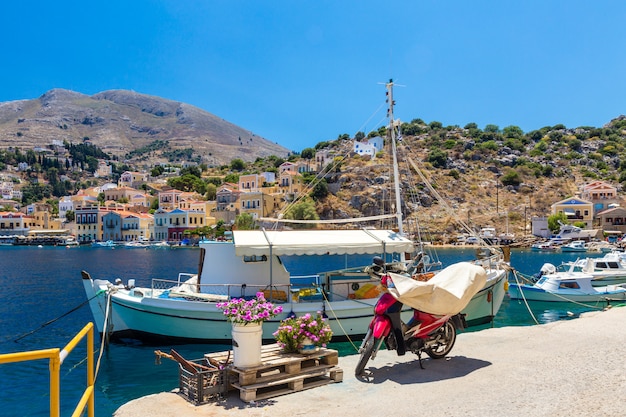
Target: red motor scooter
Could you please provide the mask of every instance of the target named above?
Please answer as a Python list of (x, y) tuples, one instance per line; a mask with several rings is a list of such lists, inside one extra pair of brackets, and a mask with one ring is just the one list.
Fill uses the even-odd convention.
[[(422, 369), (421, 353), (425, 352), (430, 358), (437, 359), (445, 357), (452, 349), (456, 340), (457, 330), (467, 327), (463, 314), (449, 315), (440, 316), (413, 309), (413, 317), (406, 324), (401, 321), (401, 313), (403, 304), (386, 291), (379, 299), (374, 308), (375, 315), (370, 324), (366, 335), (359, 349), (360, 357), (355, 370), (355, 376), (360, 376), (363, 372), (368, 361), (375, 358), (376, 354), (384, 341), (388, 350), (395, 350), (399, 356), (404, 355), (407, 350), (417, 354)], [(382, 274), (380, 283), (385, 287), (394, 285), (388, 274)]]

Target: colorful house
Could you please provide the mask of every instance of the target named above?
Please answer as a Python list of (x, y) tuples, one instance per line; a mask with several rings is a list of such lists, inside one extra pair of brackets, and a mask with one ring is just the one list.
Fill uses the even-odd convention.
[(590, 202), (577, 197), (571, 197), (566, 199), (565, 199), (551, 205), (552, 214), (564, 213), (567, 217), (568, 221), (572, 223), (579, 222), (584, 222), (588, 228), (593, 224), (593, 204)]

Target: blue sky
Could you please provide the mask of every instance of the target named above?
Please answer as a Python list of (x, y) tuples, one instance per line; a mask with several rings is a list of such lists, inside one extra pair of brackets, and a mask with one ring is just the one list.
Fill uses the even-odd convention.
[(52, 88), (64, 88), (91, 95), (108, 89), (124, 89), (189, 103), (297, 152), (345, 133), (368, 132), (385, 124), (383, 83), (390, 78), (402, 86), (395, 89), (396, 117), (406, 122), (416, 118), (461, 126), (474, 121), (482, 129), (488, 124), (520, 126), (525, 132), (561, 123), (568, 127), (599, 126), (626, 112), (626, 1), (541, 0), (509, 1), (458, 0), (384, 1), (319, 0), (309, 2), (293, 0), (249, 1), (229, 0), (36, 1), (4, 2), (0, 7), (0, 35), (3, 59), (0, 68), (0, 101), (36, 98)]

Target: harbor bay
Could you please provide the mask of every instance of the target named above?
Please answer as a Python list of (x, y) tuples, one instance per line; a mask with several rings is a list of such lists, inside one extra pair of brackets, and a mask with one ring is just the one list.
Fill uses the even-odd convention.
[[(179, 272), (197, 272), (199, 251), (194, 249), (138, 250), (80, 247), (10, 247), (0, 247), (0, 279), (2, 283), (0, 291), (0, 354), (65, 346), (72, 338), (92, 317), (86, 305), (78, 307), (86, 301), (81, 281), (80, 270), (86, 270), (96, 279), (135, 279), (138, 285), (149, 285), (151, 278), (174, 279)], [(166, 351), (172, 346), (147, 346), (129, 340), (128, 344), (113, 344), (103, 352), (96, 384), (96, 415), (110, 415), (123, 404), (138, 397), (176, 388), (178, 383), (178, 368), (176, 362), (166, 361), (159, 365), (155, 364), (155, 349)], [(0, 367), (0, 402), (3, 406), (3, 416), (49, 416), (48, 362), (42, 360), (20, 364), (5, 364)], [(65, 416), (74, 408), (85, 386), (85, 347), (83, 342), (72, 353), (61, 367), (61, 411)], [(534, 275), (546, 261), (556, 265), (582, 256), (575, 253), (538, 253), (525, 249), (512, 250), (511, 264), (521, 274)], [(493, 324), (497, 327), (531, 325), (535, 322), (523, 303), (506, 299)], [(532, 312), (540, 323), (572, 318), (596, 306), (535, 304)], [(443, 265), (474, 258), (474, 249), (470, 247), (458, 248), (445, 248), (437, 251)], [(175, 349), (187, 358), (200, 358), (205, 352), (229, 349), (222, 345), (180, 345)], [(355, 353), (350, 343), (338, 343), (331, 346), (346, 355)], [(101, 345), (96, 337), (96, 349)]]

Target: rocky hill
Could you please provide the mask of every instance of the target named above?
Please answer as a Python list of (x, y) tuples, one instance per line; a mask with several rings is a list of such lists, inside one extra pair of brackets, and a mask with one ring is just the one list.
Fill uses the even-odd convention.
[[(401, 183), (405, 218), (418, 219), (425, 240), (447, 241), (462, 231), (457, 220), (461, 220), (474, 229), (489, 226), (497, 227), (498, 233), (510, 232), (520, 236), (530, 229), (531, 216), (549, 216), (551, 205), (565, 198), (577, 195), (584, 184), (596, 180), (604, 180), (616, 186), (621, 193), (626, 180), (626, 117), (620, 116), (600, 128), (590, 127), (566, 128), (563, 124), (525, 133), (514, 127), (500, 128), (491, 125), (483, 131), (472, 124), (462, 128), (458, 126), (445, 127), (435, 122), (427, 124), (418, 119), (403, 125), (403, 140), (399, 148), (401, 164)], [(379, 158), (371, 159), (349, 154), (349, 143), (334, 145), (348, 157), (341, 164), (340, 172), (327, 177), (330, 196), (317, 203), (317, 210), (322, 218), (335, 218), (377, 215), (391, 210), (393, 202), (388, 184), (391, 177), (389, 153), (384, 150)], [(429, 189), (410, 163), (409, 159), (418, 167), (433, 189)]]
[(105, 91), (91, 96), (63, 89), (52, 89), (36, 99), (0, 103), (0, 144), (1, 148), (16, 147), (28, 149), (48, 146), (55, 140), (79, 143), (88, 140), (109, 154), (132, 164), (152, 166), (157, 162), (171, 160), (178, 155), (184, 156), (183, 160), (193, 160), (211, 165), (227, 164), (236, 157), (250, 162), (257, 158), (272, 155), (284, 157), (290, 152), (285, 148), (203, 110), (187, 104), (124, 90)]

